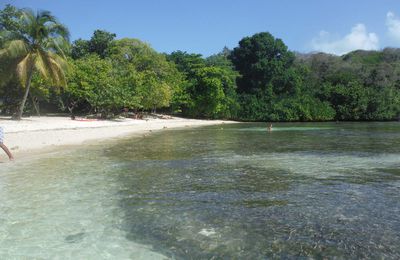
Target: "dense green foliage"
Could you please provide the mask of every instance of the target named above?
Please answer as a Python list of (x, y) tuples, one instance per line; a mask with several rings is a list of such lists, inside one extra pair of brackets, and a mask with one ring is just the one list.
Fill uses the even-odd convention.
[(239, 46), (232, 51), (230, 57), (236, 68), (242, 76), (238, 81), (239, 97), (240, 107), (239, 118), (243, 120), (266, 121), (299, 121), (322, 120), (333, 120), (335, 113), (328, 103), (316, 98), (305, 77), (309, 72), (308, 67), (301, 64), (296, 64), (294, 54), (290, 52), (280, 39), (275, 39), (270, 33), (258, 33), (251, 37), (246, 37), (239, 42)]
[(310, 84), (316, 97), (321, 101), (328, 102), (335, 111), (335, 119), (340, 120), (390, 120), (397, 119), (400, 114), (400, 49), (394, 49), (388, 48), (381, 51), (355, 51), (340, 57), (321, 53), (306, 56), (302, 55), (298, 55), (298, 63), (310, 68), (310, 72), (305, 77)]
[(66, 65), (64, 53), (64, 47), (67, 43), (69, 36), (68, 29), (58, 22), (56, 18), (47, 11), (39, 11), (35, 13), (31, 10), (27, 9), (15, 11), (12, 7), (7, 6), (5, 11), (7, 15), (1, 14), (0, 17), (6, 21), (0, 21), (1, 33), (0, 32), (2, 48), (0, 52), (0, 60), (7, 66), (2, 66), (2, 71), (10, 73), (9, 75), (16, 74), (24, 87), (25, 88), (23, 97), (16, 115), (16, 119), (21, 119), (27, 98), (29, 93), (32, 80), (35, 74), (39, 74), (45, 79), (50, 79), (54, 84), (61, 85), (66, 85), (65, 77)]
[[(12, 40), (21, 39), (30, 33), (20, 15), (27, 11), (8, 5), (0, 13), (0, 47), (1, 51), (0, 82), (0, 104), (2, 113), (15, 114), (24, 97), (28, 104), (24, 111), (40, 113), (39, 107), (52, 112), (63, 111), (73, 113), (94, 113), (106, 116), (124, 111), (151, 111), (162, 110), (169, 113), (199, 118), (221, 118), (251, 121), (313, 121), (336, 120), (394, 120), (400, 117), (400, 50), (389, 48), (379, 51), (355, 51), (339, 57), (322, 53), (302, 54), (290, 52), (281, 39), (277, 39), (267, 32), (258, 33), (240, 40), (238, 46), (232, 50), (225, 47), (220, 53), (204, 58), (200, 55), (177, 51), (167, 54), (158, 53), (147, 44), (139, 40), (130, 38), (116, 39), (116, 34), (102, 30), (95, 30), (90, 40), (78, 39), (70, 45), (59, 41), (52, 45), (49, 40), (41, 41), (42, 49), (33, 51), (34, 58), (39, 57), (32, 74), (27, 73), (22, 79), (10, 71), (23, 61), (22, 56), (11, 59), (11, 54), (24, 53)], [(36, 20), (39, 27), (45, 28), (51, 37), (57, 30), (59, 37), (66, 39), (67, 31), (49, 12), (38, 13), (46, 18)], [(57, 54), (66, 55), (70, 69), (65, 70), (67, 84), (64, 88), (59, 82), (64, 72), (60, 66), (51, 68), (39, 60), (52, 59), (58, 62)], [(46, 19), (53, 23), (51, 31), (47, 28)], [(27, 86), (32, 88), (27, 99)], [(33, 58), (28, 65), (35, 64)], [(30, 85), (25, 84), (30, 77)], [(47, 58), (44, 53), (50, 53)]]
[(100, 30), (95, 30), (90, 40), (88, 41), (80, 39), (76, 40), (73, 44), (71, 55), (74, 59), (80, 58), (90, 53), (94, 53), (98, 54), (101, 58), (105, 58), (107, 55), (110, 48), (112, 47), (114, 38), (116, 37), (116, 34), (110, 33), (106, 31)]
[(183, 80), (182, 75), (178, 72), (173, 63), (167, 61), (165, 56), (156, 52), (146, 44), (136, 39), (122, 39), (120, 40), (115, 40), (101, 53), (107, 53), (107, 57), (103, 58), (98, 54), (97, 50), (88, 49), (86, 54), (75, 60), (71, 59), (72, 68), (71, 72), (68, 76), (69, 85), (64, 92), (64, 98), (70, 109), (76, 108), (90, 112), (101, 112), (102, 114), (117, 113), (123, 108), (136, 110), (140, 109), (151, 110), (168, 107), (171, 105), (174, 94), (179, 93)]
[(199, 55), (177, 51), (168, 56), (169, 60), (173, 61), (177, 66), (178, 70), (185, 76), (186, 83), (184, 88), (187, 94), (186, 102), (182, 108), (185, 114), (195, 117), (218, 118), (234, 118), (237, 110), (236, 87), (236, 79), (238, 74), (233, 69), (230, 62), (223, 53), (215, 55), (219, 62), (214, 62), (204, 59)]

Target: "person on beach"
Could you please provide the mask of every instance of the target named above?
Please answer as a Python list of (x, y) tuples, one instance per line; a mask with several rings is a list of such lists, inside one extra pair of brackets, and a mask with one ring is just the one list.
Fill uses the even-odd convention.
[(269, 123), (271, 124), (267, 127), (267, 131), (270, 132), (272, 131), (272, 123)]
[(14, 158), (13, 156), (6, 145), (3, 143), (4, 137), (4, 132), (2, 127), (0, 125), (0, 146), (8, 156), (10, 160), (13, 160)]

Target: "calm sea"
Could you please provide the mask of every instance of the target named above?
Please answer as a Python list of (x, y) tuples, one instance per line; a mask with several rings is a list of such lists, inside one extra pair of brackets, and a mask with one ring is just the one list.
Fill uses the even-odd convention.
[(61, 149), (13, 163), (2, 163), (0, 170), (0, 259), (131, 259), (254, 259), (277, 258), (336, 258), (340, 259), (375, 258), (399, 259), (400, 252), (400, 122), (385, 123), (275, 123), (272, 132), (267, 132), (267, 124), (236, 124), (174, 130), (163, 130), (141, 138), (131, 138), (77, 148)]

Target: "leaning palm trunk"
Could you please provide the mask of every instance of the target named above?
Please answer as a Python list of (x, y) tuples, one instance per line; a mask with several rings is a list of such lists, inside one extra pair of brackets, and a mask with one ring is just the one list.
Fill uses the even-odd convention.
[(23, 112), (27, 98), (29, 93), (33, 72), (31, 69), (31, 72), (29, 74), (27, 81), (26, 80), (25, 92), (17, 113), (16, 119), (19, 120), (22, 118)]

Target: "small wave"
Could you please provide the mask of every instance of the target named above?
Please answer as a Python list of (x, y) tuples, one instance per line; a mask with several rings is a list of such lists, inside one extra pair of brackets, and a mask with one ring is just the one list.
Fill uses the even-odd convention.
[[(332, 129), (334, 128), (328, 127), (273, 127), (272, 131), (274, 132), (285, 131), (319, 131)], [(241, 128), (237, 130), (240, 131), (245, 131), (260, 132), (264, 132), (268, 131), (267, 128), (268, 127), (253, 127), (249, 128)]]

